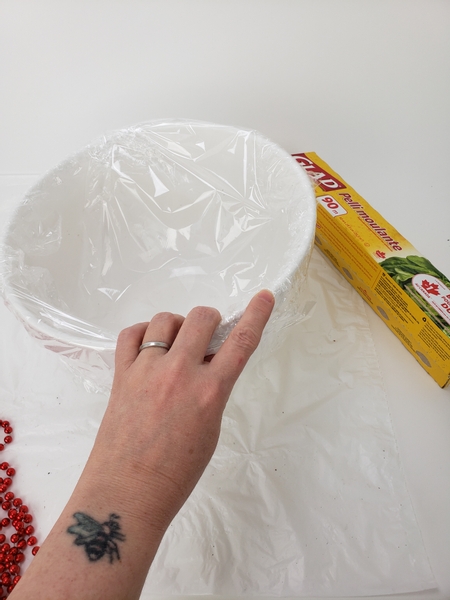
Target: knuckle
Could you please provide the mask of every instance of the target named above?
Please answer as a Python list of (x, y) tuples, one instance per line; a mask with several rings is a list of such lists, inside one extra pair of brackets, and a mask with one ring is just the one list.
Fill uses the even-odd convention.
[(117, 346), (122, 346), (130, 334), (129, 329), (131, 328), (127, 328), (120, 331), (120, 332), (117, 339)]
[(170, 323), (176, 320), (176, 316), (173, 314), (169, 312), (162, 312), (155, 314), (151, 321), (152, 324), (163, 324)]
[(210, 322), (220, 320), (221, 316), (218, 310), (214, 308), (210, 307), (202, 306), (198, 306), (192, 309), (191, 314), (198, 320)]
[(244, 351), (248, 352), (248, 351), (252, 352), (257, 346), (260, 340), (260, 335), (251, 326), (247, 325), (246, 326), (236, 327), (232, 333), (234, 345), (238, 348)]
[(127, 343), (128, 340), (133, 336), (135, 327), (131, 326), (126, 328), (121, 331), (120, 332), (117, 339), (117, 346), (120, 347)]

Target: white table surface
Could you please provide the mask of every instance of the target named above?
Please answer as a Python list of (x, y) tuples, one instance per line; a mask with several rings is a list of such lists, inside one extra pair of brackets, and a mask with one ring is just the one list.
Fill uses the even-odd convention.
[[(237, 0), (93, 1), (0, 1), (0, 175), (40, 174), (103, 132), (144, 120), (163, 117), (188, 117), (258, 129), (291, 152), (315, 151), (442, 271), (450, 276), (450, 2), (446, 0)], [(400, 454), (423, 539), (439, 589), (400, 597), (405, 598), (450, 599), (450, 390), (441, 390), (369, 308), (368, 315), (385, 381)]]

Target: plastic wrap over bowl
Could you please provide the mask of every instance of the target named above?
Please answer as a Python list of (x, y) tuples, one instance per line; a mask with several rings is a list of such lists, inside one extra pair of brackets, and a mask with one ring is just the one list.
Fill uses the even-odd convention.
[(308, 176), (290, 155), (258, 132), (208, 123), (183, 120), (164, 120), (144, 123), (109, 134), (61, 163), (30, 189), (10, 220), (2, 246), (2, 291), (6, 302), (32, 335), (53, 350), (73, 359), (88, 379), (100, 382), (112, 367), (118, 331), (138, 321), (149, 321), (157, 312), (168, 311), (185, 315), (195, 305), (215, 306), (223, 316), (207, 352), (216, 352), (240, 317), (251, 297), (263, 287), (272, 290), (277, 301), (262, 344), (266, 344), (272, 334), (301, 319), (302, 289), (314, 237), (316, 208), (314, 194)]

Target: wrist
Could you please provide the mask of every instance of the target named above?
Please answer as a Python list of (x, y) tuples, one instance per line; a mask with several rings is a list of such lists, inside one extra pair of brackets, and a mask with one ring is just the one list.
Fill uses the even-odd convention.
[(96, 460), (94, 456), (89, 459), (72, 496), (70, 504), (74, 506), (74, 510), (81, 510), (84, 506), (85, 510), (99, 510), (103, 513), (98, 518), (106, 517), (110, 513), (120, 514), (141, 538), (155, 540), (158, 545), (174, 517), (185, 501), (189, 494), (180, 488), (179, 484), (171, 479), (157, 468), (122, 456), (120, 460), (110, 455), (109, 460)]

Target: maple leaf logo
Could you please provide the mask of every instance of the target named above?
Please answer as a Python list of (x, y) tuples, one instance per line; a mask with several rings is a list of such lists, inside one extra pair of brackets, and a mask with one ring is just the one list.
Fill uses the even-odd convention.
[(438, 284), (434, 283), (430, 283), (429, 281), (425, 280), (423, 280), (422, 285), (425, 291), (432, 295), (433, 295), (437, 296), (441, 294), (439, 292), (439, 288)]

